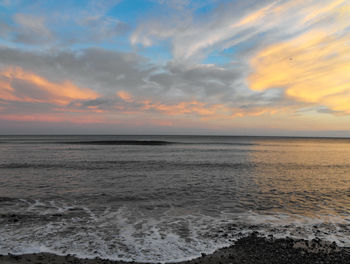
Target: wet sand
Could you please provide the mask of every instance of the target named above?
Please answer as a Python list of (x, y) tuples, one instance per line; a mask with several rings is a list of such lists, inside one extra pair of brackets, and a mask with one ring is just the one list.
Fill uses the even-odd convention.
[[(290, 263), (297, 264), (319, 263), (326, 264), (350, 264), (350, 248), (344, 248), (338, 247), (335, 243), (331, 244), (315, 239), (311, 241), (301, 240), (297, 240), (289, 238), (281, 239), (275, 239), (271, 236), (268, 238), (259, 237), (257, 233), (254, 233), (249, 236), (238, 240), (235, 244), (229, 247), (221, 249), (209, 255), (202, 254), (202, 257), (188, 261), (178, 263), (183, 264), (210, 264), (208, 263), (227, 264), (245, 263), (264, 264), (280, 263), (286, 264)], [(80, 259), (71, 255), (65, 256), (59, 256), (47, 253), (38, 253), (40, 254), (12, 255), (0, 256), (0, 264), (21, 264), (25, 263), (42, 264), (61, 264), (65, 263), (74, 264), (124, 264), (128, 262), (113, 261), (96, 258), (97, 259)], [(136, 264), (136, 262), (129, 262)]]

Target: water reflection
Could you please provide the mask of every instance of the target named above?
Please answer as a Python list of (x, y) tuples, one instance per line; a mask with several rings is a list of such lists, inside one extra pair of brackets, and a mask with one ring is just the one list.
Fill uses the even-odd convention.
[(260, 205), (260, 210), (282, 211), (309, 216), (318, 215), (333, 215), (350, 216), (350, 146), (349, 141), (345, 141), (308, 139), (285, 139), (278, 141), (258, 140), (249, 154), (251, 161), (257, 165), (253, 170), (254, 178), (260, 192), (257, 203)]

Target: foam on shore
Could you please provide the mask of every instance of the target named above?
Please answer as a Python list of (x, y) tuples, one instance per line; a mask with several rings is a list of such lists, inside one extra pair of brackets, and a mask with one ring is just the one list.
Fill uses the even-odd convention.
[(24, 254), (46, 252), (62, 255), (72, 254), (82, 258), (101, 258), (113, 260), (148, 262), (174, 262), (183, 261), (199, 257), (202, 253), (210, 254), (219, 249), (230, 245), (241, 238), (247, 236), (253, 232), (258, 232), (263, 236), (272, 235), (277, 238), (291, 237), (297, 239), (304, 239), (311, 240), (317, 237), (330, 243), (334, 242), (339, 246), (350, 247), (350, 219), (332, 216), (321, 216), (317, 218), (310, 218), (303, 216), (282, 214), (264, 215), (251, 211), (232, 214), (223, 213), (219, 216), (210, 216), (196, 213), (190, 214), (182, 214), (174, 208), (170, 208), (163, 214), (157, 217), (146, 216), (132, 207), (124, 206), (117, 209), (107, 207), (102, 211), (97, 211), (78, 204), (66, 204), (55, 201), (24, 200), (17, 201), (20, 213), (7, 212), (0, 215), (0, 254)]

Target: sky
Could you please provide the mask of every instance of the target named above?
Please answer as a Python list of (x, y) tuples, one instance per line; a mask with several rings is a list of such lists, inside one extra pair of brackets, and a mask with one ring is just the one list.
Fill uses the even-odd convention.
[(81, 0), (0, 0), (0, 134), (188, 134), (243, 135), (320, 136), (350, 137), (350, 2), (346, 0), (278, 0), (274, 1), (256, 0)]

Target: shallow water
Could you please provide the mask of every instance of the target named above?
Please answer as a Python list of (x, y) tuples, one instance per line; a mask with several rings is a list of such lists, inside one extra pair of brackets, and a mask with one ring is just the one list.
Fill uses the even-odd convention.
[(350, 139), (277, 138), (267, 137), (139, 136), (0, 136), (0, 253), (53, 252), (59, 254), (75, 254), (79, 256), (142, 261), (170, 261), (187, 259), (199, 256), (201, 252), (211, 252), (254, 230), (277, 236), (292, 236), (300, 238), (312, 238), (316, 236), (346, 246), (350, 246)]

